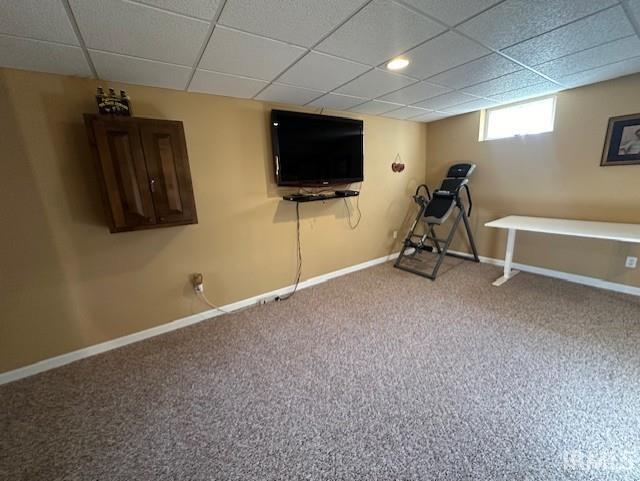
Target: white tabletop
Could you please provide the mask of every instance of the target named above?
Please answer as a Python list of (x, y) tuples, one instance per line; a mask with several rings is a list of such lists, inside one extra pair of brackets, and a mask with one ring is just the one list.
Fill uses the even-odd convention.
[(640, 225), (633, 224), (587, 221), (550, 218), (518, 216), (512, 215), (486, 223), (485, 226), (506, 229), (511, 229), (535, 232), (612, 240), (625, 242), (640, 243)]

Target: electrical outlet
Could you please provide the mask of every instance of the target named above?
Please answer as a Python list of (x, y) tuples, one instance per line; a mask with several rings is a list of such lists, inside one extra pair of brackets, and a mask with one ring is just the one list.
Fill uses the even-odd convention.
[(259, 299), (258, 299), (256, 303), (259, 305), (263, 305), (273, 301), (277, 300), (279, 296), (267, 296)]
[(191, 278), (192, 284), (195, 292), (198, 293), (204, 293), (203, 274), (199, 273), (194, 273)]
[(633, 256), (627, 256), (625, 264), (625, 267), (630, 268), (636, 268), (637, 264), (637, 257)]
[(397, 239), (398, 235), (398, 231), (396, 230), (394, 230), (392, 236), (393, 234), (393, 239)]

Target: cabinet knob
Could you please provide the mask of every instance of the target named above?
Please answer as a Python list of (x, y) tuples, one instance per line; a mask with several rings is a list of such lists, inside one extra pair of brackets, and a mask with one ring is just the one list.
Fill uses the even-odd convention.
[(155, 179), (151, 179), (150, 182), (150, 189), (153, 194), (155, 191), (155, 185), (156, 181)]
[(159, 219), (161, 222), (165, 221), (165, 218), (161, 216), (160, 215)]

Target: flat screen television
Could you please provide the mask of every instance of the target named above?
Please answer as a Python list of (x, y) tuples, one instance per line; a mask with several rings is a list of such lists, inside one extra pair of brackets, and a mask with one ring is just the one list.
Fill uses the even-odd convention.
[(354, 183), (363, 180), (363, 122), (359, 120), (330, 116), (275, 110), (271, 111), (271, 130), (276, 182), (281, 186), (319, 186)]

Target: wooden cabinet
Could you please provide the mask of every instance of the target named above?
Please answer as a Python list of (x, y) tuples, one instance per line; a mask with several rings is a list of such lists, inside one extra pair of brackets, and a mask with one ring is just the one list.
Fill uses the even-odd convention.
[(118, 232), (197, 223), (197, 216), (182, 122), (138, 118), (116, 117), (85, 114), (85, 122), (96, 162), (109, 224), (111, 232)]

